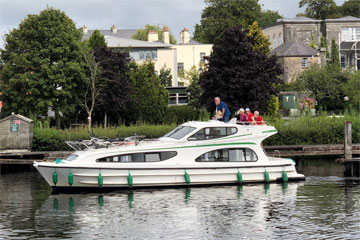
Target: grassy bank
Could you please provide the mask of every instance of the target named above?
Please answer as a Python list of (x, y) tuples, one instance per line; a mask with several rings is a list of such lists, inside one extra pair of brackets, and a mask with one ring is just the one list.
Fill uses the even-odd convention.
[[(272, 121), (271, 123), (278, 130), (277, 134), (265, 140), (264, 145), (301, 145), (324, 144), (339, 144), (343, 143), (344, 127), (344, 121), (352, 121), (352, 125), (353, 143), (360, 143), (360, 117), (356, 115), (348, 115), (343, 117), (329, 117), (325, 116), (313, 118), (311, 117), (304, 117), (289, 121)], [(63, 130), (59, 130), (52, 128), (34, 128), (33, 151), (41, 151), (70, 150), (64, 142), (71, 140), (89, 139), (90, 137), (87, 128), (79, 128)], [(93, 129), (95, 137), (112, 138), (117, 137), (122, 138), (130, 136), (135, 134), (140, 135), (144, 135), (148, 138), (157, 138), (162, 136), (177, 126), (175, 124), (169, 125), (148, 125), (143, 124), (129, 127), (122, 126), (120, 127), (111, 127), (107, 128), (97, 127)]]

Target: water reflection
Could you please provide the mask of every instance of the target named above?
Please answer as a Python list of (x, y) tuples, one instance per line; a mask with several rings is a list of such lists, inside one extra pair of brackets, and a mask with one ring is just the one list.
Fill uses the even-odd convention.
[(92, 239), (96, 238), (164, 239), (278, 239), (359, 239), (360, 216), (360, 203), (359, 178), (348, 179), (334, 173), (341, 172), (342, 165), (325, 162), (323, 170), (316, 160), (312, 163), (305, 163), (300, 168), (308, 176), (306, 182), (291, 183), (249, 184), (232, 186), (168, 189), (156, 189), (121, 191), (99, 194), (61, 194), (51, 195), (50, 189), (37, 172), (0, 174), (0, 239), (23, 238), (61, 238)]

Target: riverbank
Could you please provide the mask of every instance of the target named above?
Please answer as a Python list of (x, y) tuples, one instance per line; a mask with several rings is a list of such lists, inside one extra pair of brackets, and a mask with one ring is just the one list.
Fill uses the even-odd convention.
[[(323, 116), (317, 117), (302, 117), (295, 120), (286, 121), (282, 120), (269, 121), (278, 131), (278, 133), (264, 141), (264, 146), (310, 145), (335, 144), (343, 144), (344, 140), (344, 121), (352, 121), (352, 143), (360, 143), (360, 118), (356, 115), (344, 115), (346, 116), (336, 117)], [(71, 150), (65, 143), (65, 141), (74, 141), (82, 139), (89, 139), (90, 135), (87, 128), (76, 128), (61, 130), (51, 128), (35, 127), (33, 133), (34, 134), (32, 151), (66, 151)], [(111, 127), (106, 128), (100, 127), (93, 128), (94, 136), (104, 138), (124, 138), (135, 134), (140, 135), (144, 135), (148, 138), (157, 138), (162, 136), (177, 126), (175, 124), (167, 125), (154, 125), (138, 124), (140, 125)]]

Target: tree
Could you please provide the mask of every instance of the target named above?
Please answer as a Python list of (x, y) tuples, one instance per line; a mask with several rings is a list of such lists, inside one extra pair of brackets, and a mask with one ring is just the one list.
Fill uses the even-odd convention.
[(99, 100), (95, 113), (104, 117), (104, 126), (107, 127), (108, 117), (108, 113), (113, 112), (117, 112), (119, 117), (125, 119), (126, 117), (125, 113), (132, 100), (130, 96), (132, 91), (129, 75), (131, 60), (128, 51), (122, 51), (112, 50), (106, 47), (99, 47), (94, 50), (95, 61), (100, 64), (101, 70), (100, 75), (102, 83), (104, 86), (99, 96)]
[(162, 123), (167, 107), (169, 99), (168, 98), (168, 92), (159, 82), (158, 78), (155, 74), (154, 65), (151, 61), (147, 61), (142, 64), (134, 66), (130, 73), (130, 77), (132, 84), (133, 91), (131, 96), (134, 100), (134, 104), (133, 104), (128, 113), (131, 117), (133, 121), (141, 120), (147, 123), (156, 124)]
[(339, 68), (341, 67), (340, 64), (339, 52), (337, 42), (336, 44), (335, 39), (333, 39), (331, 43), (331, 48), (330, 59), (328, 63), (329, 64), (333, 65), (335, 67), (339, 67)]
[(172, 80), (171, 69), (166, 67), (166, 65), (164, 65), (160, 70), (159, 79), (160, 83), (164, 86), (166, 87), (171, 86), (172, 86)]
[(100, 94), (103, 89), (105, 85), (100, 76), (101, 70), (100, 63), (96, 62), (94, 54), (94, 50), (89, 50), (86, 46), (82, 48), (82, 53), (86, 64), (85, 66), (88, 70), (88, 76), (85, 82), (85, 91), (83, 95), (80, 99), (80, 104), (86, 111), (88, 115), (88, 129), (91, 130), (92, 122), (92, 114), (94, 110), (95, 106), (99, 99)]
[(31, 114), (42, 115), (46, 115), (49, 107), (55, 112), (57, 127), (60, 127), (60, 111), (64, 114), (71, 112), (75, 109), (75, 96), (79, 93), (79, 89), (83, 84), (84, 76), (84, 72), (82, 67), (83, 61), (80, 51), (81, 40), (82, 36), (81, 31), (77, 29), (73, 21), (62, 12), (52, 8), (47, 8), (36, 15), (29, 15), (20, 23), (19, 27), (14, 29), (5, 35), (5, 49), (1, 50), (2, 76), (4, 83), (2, 89), (4, 102), (7, 109), (15, 110), (19, 113), (27, 115)]
[(170, 44), (176, 44), (176, 39), (167, 26), (165, 24), (163, 27), (152, 25), (146, 24), (148, 25), (145, 25), (144, 29), (138, 29), (134, 35), (133, 34), (132, 39), (147, 41), (148, 39), (148, 32), (151, 31), (155, 31), (158, 33), (158, 37), (160, 41), (163, 41), (163, 37), (162, 34), (164, 30), (164, 29), (168, 29), (169, 33), (169, 36)]
[(214, 43), (221, 38), (221, 36), (225, 30), (240, 25), (246, 28), (259, 18), (261, 14), (261, 7), (258, 3), (258, 0), (242, 0), (234, 1), (212, 0), (205, 0), (206, 6), (202, 12), (201, 19), (201, 24), (195, 26), (194, 39), (203, 43)]
[(327, 64), (326, 67), (322, 67), (316, 64), (313, 64), (300, 75), (297, 80), (298, 91), (305, 90), (311, 91), (315, 97), (318, 103), (318, 108), (328, 109), (329, 110), (340, 109), (344, 108), (344, 103), (343, 99), (344, 95), (343, 88), (344, 84), (347, 82), (348, 78), (347, 74), (341, 71), (341, 68), (338, 67), (331, 64)]
[(91, 35), (88, 40), (88, 45), (91, 49), (95, 50), (96, 48), (107, 47), (107, 45), (104, 37), (100, 32), (100, 31), (96, 29)]
[(258, 19), (259, 27), (262, 28), (266, 26), (277, 22), (278, 19), (283, 19), (283, 16), (278, 13), (278, 11), (277, 11), (265, 10), (267, 11), (262, 11), (260, 17)]
[(360, 71), (353, 72), (349, 80), (345, 83), (344, 88), (344, 95), (349, 97), (349, 103), (356, 109), (360, 109), (360, 94), (359, 96), (360, 88)]
[(187, 91), (189, 95), (188, 105), (191, 106), (196, 109), (200, 109), (201, 107), (199, 100), (201, 95), (203, 92), (203, 90), (200, 85), (199, 82), (200, 73), (196, 66), (192, 66), (192, 67), (189, 71), (185, 71), (185, 79), (189, 80), (190, 84), (187, 89)]
[(341, 7), (340, 7), (342, 15), (345, 16), (349, 16), (360, 17), (360, 1), (358, 0), (349, 0), (345, 2), (344, 3)]
[(215, 109), (214, 101), (214, 97), (218, 96), (223, 101), (227, 103), (231, 111), (237, 110), (241, 107), (249, 107), (260, 111), (264, 110), (271, 96), (277, 93), (274, 85), (282, 82), (278, 76), (281, 72), (275, 56), (270, 57), (261, 52), (253, 50), (254, 40), (247, 36), (248, 31), (243, 31), (241, 26), (230, 29), (225, 32), (223, 37), (218, 43), (214, 45), (212, 54), (209, 58), (208, 70), (201, 74), (199, 82), (204, 91), (200, 99), (201, 104), (207, 107), (210, 111)]
[(335, 0), (300, 0), (299, 5), (299, 7), (303, 7), (306, 6), (305, 13), (306, 16), (310, 18), (321, 19), (336, 18), (341, 17), (341, 13), (340, 13), (339, 9), (334, 1)]
[(247, 34), (248, 37), (252, 38), (253, 42), (253, 50), (261, 52), (265, 54), (269, 54), (270, 52), (270, 46), (271, 44), (268, 39), (264, 34), (262, 30), (259, 27), (258, 23), (255, 21), (250, 27), (249, 25), (249, 30)]
[(316, 43), (315, 42), (314, 35), (312, 35), (311, 41), (309, 45), (311, 48), (317, 49)]

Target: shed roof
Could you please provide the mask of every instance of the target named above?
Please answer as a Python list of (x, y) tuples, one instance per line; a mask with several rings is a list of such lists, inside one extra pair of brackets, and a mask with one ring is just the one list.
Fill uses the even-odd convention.
[(19, 114), (13, 114), (9, 116), (0, 120), (0, 122), (2, 122), (15, 118), (17, 118), (24, 121), (28, 123), (32, 123), (34, 121), (30, 119)]
[(300, 42), (289, 42), (281, 45), (273, 50), (272, 53), (277, 56), (282, 57), (291, 57), (310, 56), (317, 56), (319, 55), (319, 51), (310, 47), (307, 45)]

